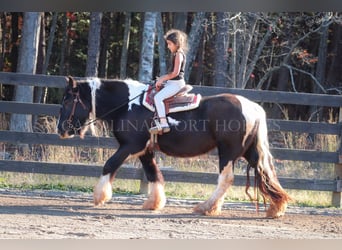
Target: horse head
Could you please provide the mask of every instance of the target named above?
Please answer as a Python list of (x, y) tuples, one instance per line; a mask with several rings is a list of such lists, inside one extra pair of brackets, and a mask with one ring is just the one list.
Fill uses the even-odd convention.
[(76, 134), (83, 138), (86, 130), (84, 125), (89, 117), (91, 110), (91, 91), (89, 85), (85, 82), (78, 82), (73, 78), (69, 76), (67, 79), (67, 85), (65, 88), (62, 102), (62, 106), (60, 110), (59, 118), (58, 123), (58, 133), (61, 138), (71, 138)]

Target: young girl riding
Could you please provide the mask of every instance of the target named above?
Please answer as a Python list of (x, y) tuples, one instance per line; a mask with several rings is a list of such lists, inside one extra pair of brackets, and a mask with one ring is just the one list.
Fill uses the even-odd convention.
[[(155, 95), (154, 100), (160, 124), (155, 124), (157, 125), (149, 129), (150, 133), (157, 133), (161, 132), (166, 133), (170, 131), (170, 129), (166, 117), (166, 113), (165, 109), (164, 100), (176, 94), (185, 86), (184, 75), (185, 66), (186, 62), (187, 42), (187, 36), (184, 32), (175, 29), (171, 29), (166, 33), (164, 37), (166, 41), (167, 46), (171, 53), (171, 66), (168, 74), (162, 76), (157, 79), (156, 86), (158, 93)], [(162, 88), (163, 84), (165, 86)]]

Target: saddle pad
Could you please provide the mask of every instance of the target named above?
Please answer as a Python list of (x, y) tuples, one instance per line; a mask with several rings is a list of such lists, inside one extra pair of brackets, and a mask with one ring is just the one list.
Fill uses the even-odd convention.
[[(166, 108), (167, 113), (172, 113), (190, 110), (194, 109), (198, 107), (201, 99), (203, 97), (199, 94), (191, 94), (193, 93), (189, 94), (177, 95), (169, 98), (164, 101)], [(153, 98), (156, 93), (156, 92), (151, 86), (145, 94), (144, 93), (143, 101), (143, 105), (150, 110), (150, 111), (155, 112), (154, 100)]]

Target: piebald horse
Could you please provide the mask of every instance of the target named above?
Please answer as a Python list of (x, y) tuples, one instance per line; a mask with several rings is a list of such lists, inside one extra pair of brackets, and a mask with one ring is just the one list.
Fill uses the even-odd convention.
[[(255, 169), (256, 186), (265, 200), (270, 202), (265, 216), (272, 218), (276, 218), (284, 215), (287, 205), (291, 198), (281, 186), (278, 180), (269, 147), (265, 112), (261, 106), (239, 95), (227, 94), (220, 94), (212, 96), (202, 97), (198, 107), (191, 110), (172, 113), (168, 113), (168, 121), (171, 129), (169, 133), (157, 135), (158, 150), (168, 155), (176, 157), (193, 157), (217, 148), (219, 160), (219, 174), (216, 188), (208, 200), (200, 203), (194, 208), (194, 212), (206, 215), (220, 215), (226, 192), (233, 183), (234, 177), (234, 163), (241, 157), (245, 158), (249, 167)], [(61, 138), (69, 138), (75, 135), (84, 136), (93, 119), (107, 120), (111, 127), (112, 132), (119, 144), (119, 148), (105, 163), (102, 174), (94, 189), (94, 201), (95, 205), (103, 204), (112, 198), (112, 184), (118, 169), (128, 157), (139, 157), (147, 179), (151, 185), (150, 193), (143, 205), (143, 209), (157, 210), (163, 208), (166, 203), (166, 197), (164, 191), (164, 178), (156, 163), (151, 145), (151, 136), (148, 130), (153, 119), (154, 113), (143, 105), (143, 97), (148, 85), (129, 79), (122, 80), (91, 78), (79, 80), (68, 76), (58, 123), (58, 132)]]

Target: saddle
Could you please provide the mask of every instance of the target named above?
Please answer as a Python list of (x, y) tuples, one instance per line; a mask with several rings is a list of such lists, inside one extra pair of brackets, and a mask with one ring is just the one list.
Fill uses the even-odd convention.
[[(173, 96), (166, 99), (164, 101), (165, 106), (166, 114), (190, 110), (194, 109), (198, 107), (201, 99), (202, 97), (200, 94), (188, 93), (194, 88), (190, 85), (185, 85), (182, 89)], [(154, 97), (157, 92), (151, 85), (145, 93), (143, 99), (143, 105), (150, 110), (150, 111), (155, 112), (154, 100)]]

